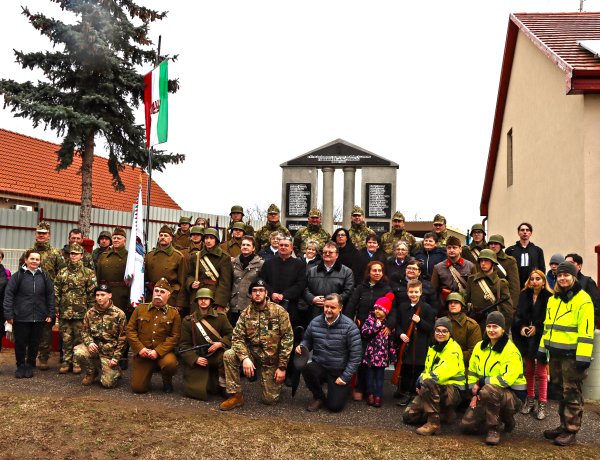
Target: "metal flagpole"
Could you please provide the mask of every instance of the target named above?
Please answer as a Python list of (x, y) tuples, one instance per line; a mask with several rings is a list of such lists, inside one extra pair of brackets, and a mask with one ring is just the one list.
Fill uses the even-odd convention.
[[(149, 231), (150, 217), (150, 204), (151, 192), (152, 170), (152, 152), (153, 150), (151, 146), (148, 150), (148, 165), (147, 167), (148, 171), (147, 192), (146, 201), (147, 199), (146, 212), (145, 241), (145, 253), (148, 254)], [(155, 60), (155, 68), (159, 64), (161, 44), (161, 35), (159, 35), (157, 52)]]

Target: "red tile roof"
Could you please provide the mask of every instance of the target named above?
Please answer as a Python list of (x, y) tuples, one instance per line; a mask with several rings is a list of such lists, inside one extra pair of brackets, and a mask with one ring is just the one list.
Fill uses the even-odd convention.
[(581, 47), (577, 42), (581, 40), (600, 40), (600, 12), (575, 12), (573, 13), (519, 13), (510, 15), (503, 59), (491, 138), (480, 206), (480, 215), (488, 216), (489, 202), (496, 164), (502, 124), (518, 34), (519, 30), (549, 59), (565, 72), (566, 94), (600, 93), (600, 59)]
[[(81, 177), (78, 173), (81, 165), (81, 158), (75, 155), (72, 165), (65, 170), (56, 171), (57, 158), (56, 153), (59, 145), (6, 130), (0, 128), (0, 162), (2, 169), (0, 176), (0, 193), (15, 195), (41, 200), (54, 201), (80, 205), (81, 187)], [(107, 159), (94, 155), (93, 176), (93, 190), (92, 205), (96, 208), (129, 211), (137, 197), (140, 169), (127, 167), (120, 174), (126, 190), (122, 192), (115, 191), (112, 185), (112, 176), (108, 170)], [(152, 181), (151, 206), (176, 209), (182, 209), (156, 182)], [(143, 196), (146, 197), (147, 181), (147, 174), (142, 171)]]

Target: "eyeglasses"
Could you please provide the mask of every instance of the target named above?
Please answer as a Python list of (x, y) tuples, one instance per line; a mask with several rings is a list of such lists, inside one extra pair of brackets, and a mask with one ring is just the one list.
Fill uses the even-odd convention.
[(436, 227), (439, 227), (444, 225), (445, 224), (437, 223), (432, 224)]
[(435, 334), (438, 335), (444, 335), (449, 334), (449, 330), (445, 329), (440, 329), (436, 328), (435, 330)]

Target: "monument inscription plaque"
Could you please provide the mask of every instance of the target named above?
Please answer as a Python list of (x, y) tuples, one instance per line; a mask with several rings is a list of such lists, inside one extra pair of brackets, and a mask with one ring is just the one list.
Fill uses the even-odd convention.
[(392, 183), (366, 183), (366, 192), (365, 196), (366, 206), (365, 212), (367, 218), (391, 218), (391, 208), (392, 198), (391, 194), (392, 188)]
[(288, 183), (286, 190), (286, 217), (307, 217), (310, 209), (312, 191), (311, 190), (311, 183)]

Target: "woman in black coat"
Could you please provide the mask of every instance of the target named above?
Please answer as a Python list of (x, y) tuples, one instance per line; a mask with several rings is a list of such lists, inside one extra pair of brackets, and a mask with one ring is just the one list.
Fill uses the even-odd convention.
[(354, 272), (355, 272), (354, 268), (358, 257), (358, 251), (351, 241), (348, 230), (339, 227), (332, 235), (332, 239), (338, 246), (338, 261), (343, 265), (349, 268)]
[(380, 241), (378, 236), (374, 234), (370, 234), (366, 237), (365, 244), (366, 242), (366, 247), (358, 251), (357, 257), (354, 266), (355, 284), (359, 284), (367, 274), (366, 270), (369, 263), (373, 261), (379, 261), (385, 264), (387, 257), (385, 253), (380, 246)]
[(408, 243), (402, 240), (394, 243), (394, 256), (387, 259), (386, 264), (386, 271), (392, 287), (399, 285), (401, 280), (405, 278), (406, 274), (406, 265), (410, 257), (409, 258), (410, 249)]

